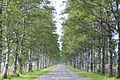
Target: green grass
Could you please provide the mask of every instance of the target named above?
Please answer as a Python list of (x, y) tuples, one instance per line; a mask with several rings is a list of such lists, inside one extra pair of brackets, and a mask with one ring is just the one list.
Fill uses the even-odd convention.
[(68, 66), (68, 68), (74, 71), (79, 74), (81, 75), (79, 76), (82, 76), (91, 80), (120, 80), (120, 79), (112, 78), (111, 78), (106, 75), (106, 76), (96, 73), (90, 72), (82, 71), (78, 69), (76, 69), (72, 67)]
[(50, 67), (40, 70), (28, 73), (21, 74), (20, 73), (18, 78), (16, 75), (11, 75), (10, 74), (9, 79), (1, 79), (4, 80), (31, 80), (39, 76), (40, 75), (41, 75), (52, 70), (55, 66), (51, 66), (53, 67)]

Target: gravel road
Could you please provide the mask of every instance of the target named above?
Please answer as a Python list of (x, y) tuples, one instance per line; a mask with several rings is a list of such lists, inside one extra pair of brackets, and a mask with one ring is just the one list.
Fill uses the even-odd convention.
[(67, 68), (67, 67), (63, 65), (59, 65), (51, 71), (42, 75), (41, 75), (38, 77), (32, 80), (87, 80), (89, 79), (85, 78), (82, 77), (78, 74)]

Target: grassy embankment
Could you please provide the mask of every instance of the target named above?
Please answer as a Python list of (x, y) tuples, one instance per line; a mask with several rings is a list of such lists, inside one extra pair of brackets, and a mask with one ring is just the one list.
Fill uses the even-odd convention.
[(120, 80), (120, 79), (112, 78), (110, 78), (110, 77), (106, 75), (106, 76), (96, 73), (90, 72), (82, 71), (78, 69), (68, 66), (68, 68), (74, 71), (82, 76), (86, 78), (89, 78), (91, 80)]
[(10, 75), (8, 79), (0, 79), (1, 80), (31, 80), (39, 76), (40, 75), (41, 75), (52, 70), (55, 66), (51, 66), (53, 67), (50, 67), (36, 71), (28, 73), (20, 74), (19, 73), (19, 77), (16, 73), (16, 75)]

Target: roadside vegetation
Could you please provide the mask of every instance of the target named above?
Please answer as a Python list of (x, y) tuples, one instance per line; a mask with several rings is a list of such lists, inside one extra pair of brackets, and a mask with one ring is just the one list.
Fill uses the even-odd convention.
[(51, 71), (54, 67), (55, 69), (55, 66), (51, 66), (53, 67), (50, 67), (39, 70), (31, 72), (27, 73), (29, 72), (22, 74), (15, 74), (9, 75), (8, 79), (0, 79), (3, 80), (31, 80), (45, 73)]
[(107, 75), (105, 77), (104, 75), (92, 72), (88, 72), (84, 70), (84, 71), (79, 69), (73, 68), (75, 67), (68, 66), (68, 68), (72, 70), (73, 71), (74, 71), (79, 74), (80, 74), (80, 76), (87, 78), (91, 80), (120, 80), (120, 79), (116, 79), (115, 77), (112, 78)]

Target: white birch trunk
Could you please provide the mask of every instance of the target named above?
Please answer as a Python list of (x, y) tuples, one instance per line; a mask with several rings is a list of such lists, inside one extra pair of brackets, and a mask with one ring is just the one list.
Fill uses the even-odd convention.
[(14, 64), (13, 73), (17, 74), (16, 73), (17, 67), (18, 55), (18, 34), (19, 33), (15, 32), (15, 53), (14, 60)]
[(10, 53), (9, 48), (9, 39), (8, 26), (8, 1), (10, 0), (6, 0), (6, 24), (5, 28), (6, 34), (6, 40), (5, 38), (6, 44), (6, 56), (5, 63), (4, 72), (4, 76), (2, 77), (7, 78), (8, 74), (8, 70), (9, 60), (9, 51)]

